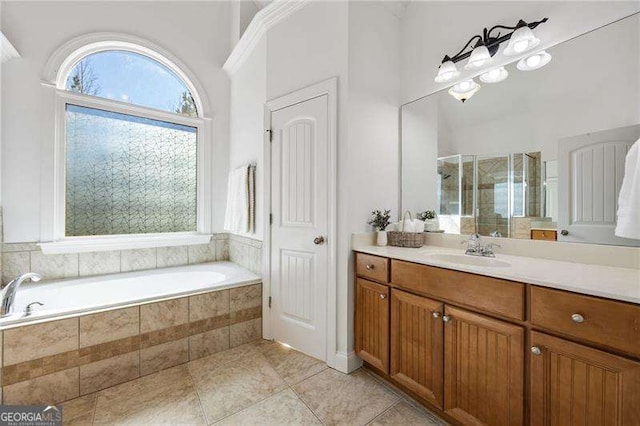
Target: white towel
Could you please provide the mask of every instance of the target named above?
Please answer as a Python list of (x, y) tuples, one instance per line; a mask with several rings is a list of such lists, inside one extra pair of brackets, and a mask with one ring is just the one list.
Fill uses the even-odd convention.
[(226, 213), (225, 214), (224, 229), (230, 232), (241, 233), (247, 233), (249, 229), (249, 180), (248, 167), (244, 166), (233, 171), (229, 174)]
[(255, 233), (255, 178), (256, 166), (253, 164), (249, 166), (248, 175), (248, 201), (249, 205), (248, 226), (248, 232), (252, 234)]
[(640, 239), (640, 140), (637, 140), (632, 146), (628, 152), (625, 161), (625, 172), (618, 200), (617, 223), (615, 230), (615, 235), (620, 237)]

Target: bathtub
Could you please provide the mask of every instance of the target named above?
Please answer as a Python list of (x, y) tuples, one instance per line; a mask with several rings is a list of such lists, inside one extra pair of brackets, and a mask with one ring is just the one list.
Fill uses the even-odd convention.
[[(56, 318), (84, 314), (156, 301), (253, 284), (261, 282), (261, 277), (232, 262), (214, 262), (208, 263), (135, 272), (96, 276), (74, 279), (51, 281), (40, 283), (24, 283), (17, 292), (12, 316), (0, 319), (0, 330), (15, 325), (23, 325), (28, 322), (39, 322)], [(43, 306), (34, 305), (30, 315), (25, 315), (25, 307), (32, 302), (41, 302)]]

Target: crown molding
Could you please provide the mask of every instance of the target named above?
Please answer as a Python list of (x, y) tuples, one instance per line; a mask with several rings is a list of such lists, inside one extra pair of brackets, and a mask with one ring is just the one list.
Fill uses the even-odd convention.
[(224, 64), (222, 68), (229, 76), (233, 75), (250, 55), (259, 41), (268, 30), (280, 21), (301, 8), (311, 0), (276, 0), (257, 12)]
[(4, 35), (1, 31), (0, 34), (0, 53), (1, 58), (0, 63), (4, 63), (12, 59), (16, 59), (20, 57), (19, 53)]

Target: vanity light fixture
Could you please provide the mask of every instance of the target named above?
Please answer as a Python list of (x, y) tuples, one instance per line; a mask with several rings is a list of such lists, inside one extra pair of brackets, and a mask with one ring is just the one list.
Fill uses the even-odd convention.
[[(451, 56), (445, 54), (434, 82), (441, 83), (451, 81), (460, 74), (455, 64), (463, 60), (469, 59), (464, 68), (468, 70), (476, 70), (492, 62), (494, 56), (498, 53), (501, 43), (508, 41), (509, 42), (503, 53), (507, 56), (519, 55), (532, 49), (539, 45), (540, 40), (533, 34), (533, 30), (543, 23), (547, 22), (549, 18), (544, 18), (538, 21), (528, 23), (521, 19), (513, 26), (495, 25), (489, 29), (484, 28), (482, 34), (473, 35), (459, 52)], [(450, 94), (463, 102), (474, 94), (480, 87), (474, 80), (466, 80), (455, 85), (449, 90)], [(507, 78), (508, 73), (503, 67), (481, 74), (480, 81), (487, 83), (497, 83)], [(530, 64), (526, 64), (524, 70), (533, 70), (535, 66), (540, 67), (549, 62), (550, 58), (543, 57), (531, 59)], [(466, 85), (470, 82), (474, 82), (473, 90), (468, 96), (466, 91), (461, 91), (461, 84)], [(512, 31), (503, 35), (499, 31), (494, 36), (493, 32), (500, 29)], [(520, 62), (517, 69), (521, 69)]]
[(515, 30), (512, 34), (508, 44), (503, 53), (506, 56), (515, 56), (530, 50), (536, 47), (540, 43), (540, 39), (536, 38), (531, 29), (523, 20), (520, 20), (516, 26)]
[(457, 68), (453, 61), (451, 61), (449, 57), (445, 55), (445, 58), (439, 68), (438, 73), (435, 79), (436, 82), (440, 83), (449, 81), (458, 76), (460, 73)]
[(467, 70), (477, 69), (492, 61), (492, 56), (489, 50), (480, 40), (478, 42), (472, 51), (468, 61), (464, 68)]
[(550, 54), (544, 50), (541, 51), (521, 59), (516, 66), (518, 70), (525, 71), (530, 71), (538, 69), (543, 67), (549, 63), (552, 58)]
[(479, 76), (480, 80), (484, 83), (492, 84), (493, 83), (497, 83), (505, 80), (508, 76), (507, 70), (503, 67), (498, 67), (500, 68), (493, 69), (484, 73)]
[(460, 82), (450, 88), (448, 92), (455, 98), (463, 102), (463, 103), (474, 95), (478, 91), (480, 90), (481, 86), (472, 79), (468, 79)]

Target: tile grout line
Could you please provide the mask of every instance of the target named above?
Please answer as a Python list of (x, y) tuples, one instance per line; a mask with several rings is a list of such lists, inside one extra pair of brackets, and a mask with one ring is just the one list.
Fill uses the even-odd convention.
[(100, 395), (100, 391), (96, 392), (96, 395), (93, 408), (91, 423), (91, 425), (94, 425), (95, 423), (95, 419), (97, 411), (98, 401), (98, 399)]
[(377, 415), (372, 419), (368, 421), (365, 425), (368, 426), (370, 425), (378, 419), (382, 417), (387, 413), (390, 411), (403, 401), (403, 399), (400, 399), (394, 403), (389, 407), (381, 412), (381, 413)]
[[(331, 367), (326, 366), (326, 368), (303, 379), (293, 384), (289, 384), (275, 368), (271, 363), (271, 361), (265, 356), (268, 363), (281, 378), (299, 401), (303, 403), (303, 404), (321, 424), (325, 425), (325, 423), (321, 420), (319, 416), (307, 403), (302, 397), (293, 387), (294, 386), (305, 381), (322, 373), (326, 371)], [(271, 340), (272, 344), (279, 345), (279, 343), (274, 340)]]
[[(210, 425), (216, 424), (230, 417), (240, 413), (248, 409), (253, 407), (269, 398), (282, 392), (286, 390), (286, 388), (280, 391), (267, 396), (238, 411), (230, 414), (219, 419), (212, 423), (207, 422)], [(271, 365), (266, 357), (259, 348), (255, 347), (253, 348), (257, 351), (257, 355), (261, 356), (274, 371), (280, 378), (280, 376), (276, 370)], [(235, 360), (232, 360), (228, 362), (220, 365), (225, 365)], [(281, 378), (286, 386), (287, 384), (285, 380)], [(205, 419), (208, 421), (208, 418)], [(250, 344), (250, 342), (246, 344)], [(195, 381), (194, 386), (195, 388)]]
[(189, 366), (190, 361), (186, 363), (186, 365), (187, 373), (196, 395), (196, 397), (198, 400), (198, 405), (199, 407), (206, 424), (210, 425), (214, 423), (209, 422), (208, 416), (204, 409), (204, 408), (200, 394), (197, 386), (191, 372), (191, 368)]

